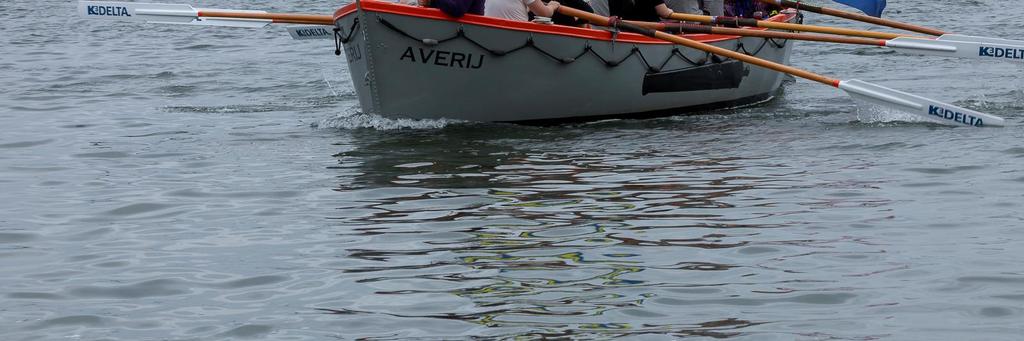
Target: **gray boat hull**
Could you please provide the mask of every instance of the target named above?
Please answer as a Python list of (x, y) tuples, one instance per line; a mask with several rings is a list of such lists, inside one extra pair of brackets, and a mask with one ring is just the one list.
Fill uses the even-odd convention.
[[(777, 92), (785, 76), (777, 72), (711, 56), (701, 51), (664, 43), (634, 34), (614, 34), (605, 31), (513, 22), (469, 15), (457, 21), (431, 12), (437, 10), (409, 7), (374, 1), (362, 1), (363, 9), (346, 12), (342, 8), (337, 16), (337, 24), (362, 111), (392, 118), (434, 119), (441, 118), (475, 121), (501, 121), (506, 122), (599, 119), (613, 117), (643, 117), (681, 114), (694, 111), (738, 106), (768, 100)], [(794, 42), (764, 39), (693, 35), (695, 39), (781, 63), (787, 63)], [(794, 14), (780, 20), (792, 20)]]

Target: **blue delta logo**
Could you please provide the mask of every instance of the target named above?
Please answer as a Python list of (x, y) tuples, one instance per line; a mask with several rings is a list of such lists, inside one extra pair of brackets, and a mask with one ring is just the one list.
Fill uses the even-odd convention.
[(1004, 58), (1013, 59), (1024, 59), (1024, 49), (1005, 48), (993, 47), (989, 47), (983, 46), (979, 48), (979, 56), (984, 57)]
[(124, 16), (131, 17), (131, 14), (129, 14), (128, 8), (119, 6), (87, 6), (87, 15), (106, 16)]
[(929, 115), (935, 116), (939, 118), (977, 127), (980, 127), (984, 125), (982, 118), (976, 117), (972, 115), (962, 113), (929, 104)]

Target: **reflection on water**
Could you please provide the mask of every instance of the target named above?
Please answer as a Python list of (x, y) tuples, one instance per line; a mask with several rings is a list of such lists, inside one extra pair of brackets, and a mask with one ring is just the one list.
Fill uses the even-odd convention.
[[(844, 278), (865, 277), (906, 268), (876, 263), (885, 247), (870, 236), (852, 236), (826, 227), (844, 220), (866, 225), (885, 217), (827, 217), (814, 211), (852, 208), (885, 211), (892, 200), (870, 196), (871, 181), (807, 182), (819, 169), (787, 164), (747, 150), (720, 152), (741, 141), (728, 142), (730, 137), (746, 134), (721, 124), (706, 132), (695, 120), (681, 124), (662, 121), (552, 129), (495, 125), (452, 126), (441, 130), (395, 134), (352, 132), (362, 149), (336, 153), (341, 182), (336, 190), (351, 199), (334, 219), (340, 236), (362, 238), (368, 242), (339, 251), (347, 258), (341, 271), (371, 297), (347, 305), (318, 307), (343, 319), (382, 319), (395, 323), (441, 319), (465, 322), (487, 328), (487, 335), (517, 335), (526, 332), (537, 337), (663, 334), (720, 337), (738, 336), (755, 327), (786, 322), (774, 312), (793, 309), (832, 314), (840, 306), (863, 299), (856, 289), (836, 286)], [(809, 268), (830, 269), (826, 274), (805, 275)], [(715, 147), (699, 148), (706, 139), (720, 140)]]

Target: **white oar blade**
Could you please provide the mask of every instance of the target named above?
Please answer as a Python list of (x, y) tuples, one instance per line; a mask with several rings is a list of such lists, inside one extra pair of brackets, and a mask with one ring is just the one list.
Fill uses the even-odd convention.
[(1018, 62), (1024, 62), (1024, 42), (1018, 45), (1010, 44), (1016, 41), (991, 38), (983, 38), (975, 41), (959, 40), (935, 40), (901, 37), (886, 41), (886, 46), (901, 52), (915, 54), (991, 60)]
[(267, 26), (272, 20), (218, 17), (200, 17), (200, 12), (205, 10), (240, 13), (267, 13), (262, 11), (206, 9), (198, 9), (186, 4), (168, 4), (98, 1), (79, 1), (78, 14), (91, 19), (123, 20), (163, 24), (177, 24), (230, 27), (257, 28)]
[(293, 26), (286, 29), (294, 40), (304, 40), (325, 39), (329, 40), (334, 38), (333, 26)]
[(1005, 120), (1000, 117), (979, 112), (938, 101), (858, 80), (840, 81), (839, 88), (844, 90), (852, 97), (874, 104), (895, 109), (926, 118), (932, 121), (948, 125), (981, 127), (990, 126), (1005, 126)]
[(157, 23), (189, 24), (198, 20), (198, 11), (191, 6), (183, 4), (161, 4), (94, 1), (80, 1), (78, 8), (79, 14), (87, 18), (94, 19), (121, 20)]

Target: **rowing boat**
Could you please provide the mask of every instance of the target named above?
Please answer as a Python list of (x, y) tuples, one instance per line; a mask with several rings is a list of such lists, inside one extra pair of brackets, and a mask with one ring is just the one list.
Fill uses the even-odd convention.
[[(102, 1), (79, 1), (79, 12), (83, 17), (155, 23), (257, 28), (273, 24), (317, 25), (288, 28), (295, 39), (334, 39), (336, 55), (344, 48), (349, 69), (363, 111), (388, 117), (422, 119), (443, 118), (479, 121), (538, 122), (628, 117), (640, 118), (746, 105), (772, 99), (787, 75), (838, 88), (860, 101), (908, 113), (932, 122), (976, 127), (1005, 125), (1004, 118), (856, 79), (842, 80), (787, 65), (794, 40), (884, 46), (901, 52), (972, 59), (1020, 61), (1017, 51), (1024, 51), (1024, 41), (959, 35), (885, 19), (858, 20), (942, 35), (936, 38), (801, 24), (802, 15), (787, 9), (767, 20), (673, 14), (673, 19), (745, 28), (737, 29), (707, 26), (624, 21), (559, 5), (558, 13), (610, 29), (604, 30), (515, 21), (471, 15), (456, 19), (435, 10), (373, 0), (358, 0), (329, 15), (195, 8), (189, 5)], [(797, 7), (823, 13), (835, 11), (782, 0), (758, 0), (790, 8)], [(659, 30), (674, 28), (691, 34), (673, 35)], [(824, 33), (828, 35), (779, 32), (765, 29)], [(853, 13), (842, 17), (860, 18)]]
[[(345, 51), (345, 58), (363, 111), (393, 118), (435, 119), (442, 118), (476, 121), (531, 122), (652, 117), (747, 105), (769, 100), (777, 93), (785, 76), (778, 72), (716, 57), (704, 52), (633, 33), (516, 21), (473, 15), (453, 19), (436, 9), (369, 0), (344, 6), (335, 12), (336, 34)], [(781, 63), (788, 62), (794, 42), (785, 40), (705, 34), (685, 35), (691, 39)], [(800, 17), (794, 11), (786, 11), (769, 19), (781, 22), (798, 21)]]

